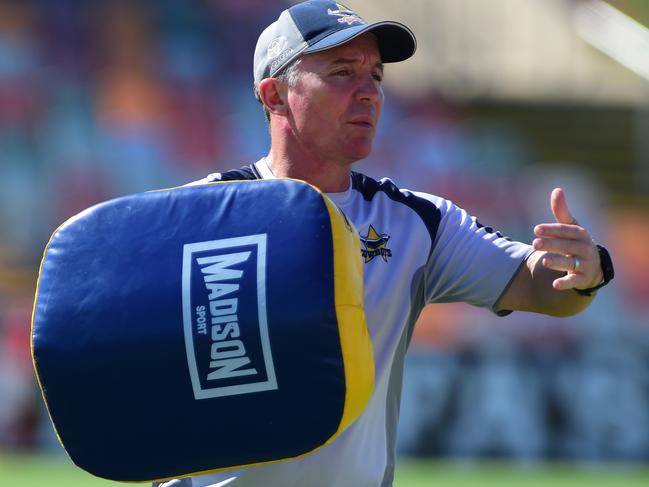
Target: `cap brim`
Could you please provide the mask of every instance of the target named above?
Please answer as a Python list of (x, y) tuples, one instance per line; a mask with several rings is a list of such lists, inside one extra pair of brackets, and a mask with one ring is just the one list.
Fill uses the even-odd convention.
[(400, 62), (409, 58), (416, 52), (417, 42), (413, 32), (406, 26), (398, 22), (390, 21), (384, 21), (371, 24), (361, 25), (352, 27), (338, 31), (317, 41), (317, 42), (302, 51), (303, 54), (318, 52), (342, 45), (359, 36), (367, 32), (371, 32), (377, 37), (382, 63)]

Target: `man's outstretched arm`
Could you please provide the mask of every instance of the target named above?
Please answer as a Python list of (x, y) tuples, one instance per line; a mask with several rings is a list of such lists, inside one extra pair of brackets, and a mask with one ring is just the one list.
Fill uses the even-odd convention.
[(593, 301), (594, 293), (585, 295), (576, 291), (597, 287), (605, 280), (600, 259), (600, 253), (587, 230), (580, 226), (569, 210), (564, 191), (558, 188), (552, 191), (550, 203), (556, 222), (537, 225), (534, 230), (535, 238), (532, 244), (535, 250), (514, 277), (511, 284), (497, 303), (496, 308), (502, 310), (530, 311), (557, 316), (568, 316), (576, 314), (586, 308)]

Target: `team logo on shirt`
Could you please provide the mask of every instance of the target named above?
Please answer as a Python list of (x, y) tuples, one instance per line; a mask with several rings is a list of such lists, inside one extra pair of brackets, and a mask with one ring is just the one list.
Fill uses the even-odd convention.
[(361, 249), (361, 253), (365, 263), (370, 262), (375, 257), (380, 256), (387, 263), (388, 258), (392, 256), (392, 252), (387, 246), (390, 236), (386, 234), (381, 234), (375, 230), (373, 226), (370, 225), (366, 235), (359, 235), (364, 248)]
[(356, 23), (361, 24), (365, 24), (365, 21), (359, 17), (356, 13), (347, 7), (339, 3), (336, 2), (337, 10), (328, 9), (328, 14), (334, 16), (340, 17), (336, 20), (340, 23), (346, 23), (349, 25)]

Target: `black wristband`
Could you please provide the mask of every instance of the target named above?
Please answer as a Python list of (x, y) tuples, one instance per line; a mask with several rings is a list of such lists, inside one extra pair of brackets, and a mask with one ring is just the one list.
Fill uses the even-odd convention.
[(579, 294), (585, 296), (591, 296), (593, 292), (608, 284), (615, 276), (614, 269), (611, 257), (607, 249), (600, 245), (596, 245), (599, 254), (601, 267), (603, 275), (603, 281), (597, 286), (585, 289), (573, 289)]

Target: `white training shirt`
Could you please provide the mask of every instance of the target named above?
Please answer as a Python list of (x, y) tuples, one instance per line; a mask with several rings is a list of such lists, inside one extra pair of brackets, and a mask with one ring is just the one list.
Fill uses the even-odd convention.
[[(425, 304), (439, 302), (464, 302), (492, 309), (520, 266), (533, 250), (529, 245), (512, 241), (480, 224), (463, 210), (445, 199), (425, 193), (400, 190), (387, 178), (377, 181), (358, 173), (352, 173), (350, 187), (346, 192), (326, 194), (345, 214), (360, 233), (364, 264), (365, 310), (375, 356), (375, 389), (363, 414), (345, 431), (328, 445), (300, 459), (284, 461), (238, 470), (192, 477), (192, 487), (391, 487), (395, 468), (395, 447), (404, 358), (416, 320)], [(229, 172), (213, 174), (195, 184), (231, 179), (253, 179), (274, 177), (263, 158), (252, 166)]]

